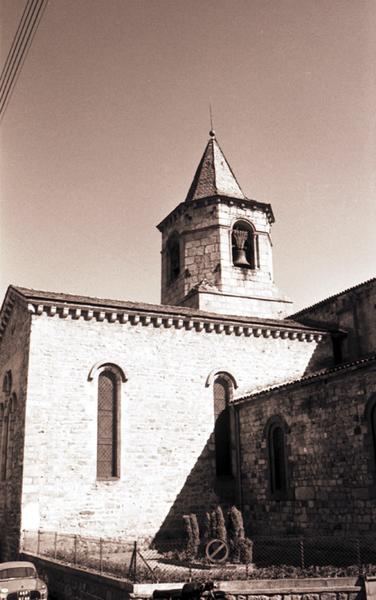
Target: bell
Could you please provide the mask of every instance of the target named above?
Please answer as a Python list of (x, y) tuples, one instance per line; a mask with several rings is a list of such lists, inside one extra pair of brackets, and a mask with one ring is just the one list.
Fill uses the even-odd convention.
[(241, 267), (245, 266), (249, 267), (251, 265), (248, 261), (246, 256), (246, 252), (244, 248), (239, 248), (235, 247), (234, 250), (234, 255), (233, 262), (235, 266), (237, 266)]

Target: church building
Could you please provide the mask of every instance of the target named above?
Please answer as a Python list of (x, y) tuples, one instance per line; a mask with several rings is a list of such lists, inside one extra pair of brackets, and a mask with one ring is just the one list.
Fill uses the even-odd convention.
[(271, 230), (274, 219), (272, 206), (245, 196), (218, 143), (213, 130), (185, 199), (157, 225), (162, 237), (160, 305), (48, 292), (9, 286), (0, 312), (0, 547), (2, 560), (14, 558), (22, 546), (23, 532), (44, 531), (149, 542), (157, 538), (180, 538), (184, 514), (195, 512), (199, 518), (212, 507), (237, 505), (243, 512), (248, 535), (309, 535), (317, 531), (329, 535), (336, 533), (363, 535), (376, 532), (376, 278), (361, 284), (292, 315), (292, 303), (274, 284)]

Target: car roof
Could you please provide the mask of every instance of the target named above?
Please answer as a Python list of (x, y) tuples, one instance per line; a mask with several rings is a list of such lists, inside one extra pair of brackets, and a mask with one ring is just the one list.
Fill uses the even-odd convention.
[(35, 569), (35, 567), (33, 563), (25, 561), (12, 561), (10, 562), (6, 562), (0, 563), (0, 569), (14, 568), (17, 567), (31, 567)]

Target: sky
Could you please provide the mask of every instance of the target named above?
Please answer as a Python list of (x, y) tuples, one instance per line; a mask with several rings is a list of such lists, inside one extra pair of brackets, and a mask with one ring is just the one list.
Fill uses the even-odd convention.
[[(213, 105), (214, 123), (218, 141), (246, 196), (272, 205), (276, 220), (272, 229), (275, 281), (282, 292), (295, 301), (294, 311), (374, 276), (376, 201), (376, 2), (372, 0), (49, 0), (0, 126), (1, 142), (0, 189), (0, 297), (11, 283), (31, 288), (116, 299), (160, 303), (160, 234), (155, 227), (186, 195), (207, 141), (210, 127), (209, 104)], [(1, 59), (4, 63), (27, 0), (0, 0)]]

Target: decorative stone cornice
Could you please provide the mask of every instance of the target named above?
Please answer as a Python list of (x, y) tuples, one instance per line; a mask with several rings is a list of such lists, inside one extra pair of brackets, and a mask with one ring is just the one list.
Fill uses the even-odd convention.
[(327, 332), (308, 329), (298, 325), (295, 327), (283, 321), (278, 325), (264, 324), (249, 324), (231, 319), (222, 320), (220, 316), (213, 318), (168, 314), (157, 314), (140, 311), (132, 311), (114, 310), (114, 308), (78, 306), (46, 302), (47, 303), (39, 303), (28, 302), (27, 310), (36, 317), (44, 316), (52, 318), (89, 321), (94, 320), (111, 324), (118, 323), (123, 325), (147, 327), (151, 326), (157, 328), (161, 327), (212, 334), (231, 335), (249, 337), (260, 337), (287, 340), (298, 340), (303, 342), (321, 341)]
[(99, 299), (34, 291), (10, 286), (5, 297), (0, 313), (0, 341), (16, 303), (26, 311), (32, 319), (47, 318), (88, 322), (95, 321), (110, 325), (115, 323), (129, 327), (144, 327), (173, 329), (206, 335), (215, 335), (262, 338), (272, 338), (278, 343), (291, 340), (297, 340), (301, 342), (320, 342), (324, 337), (331, 335), (329, 331), (311, 327), (288, 320), (274, 320), (240, 317), (204, 312), (184, 307), (113, 301), (104, 301)]

